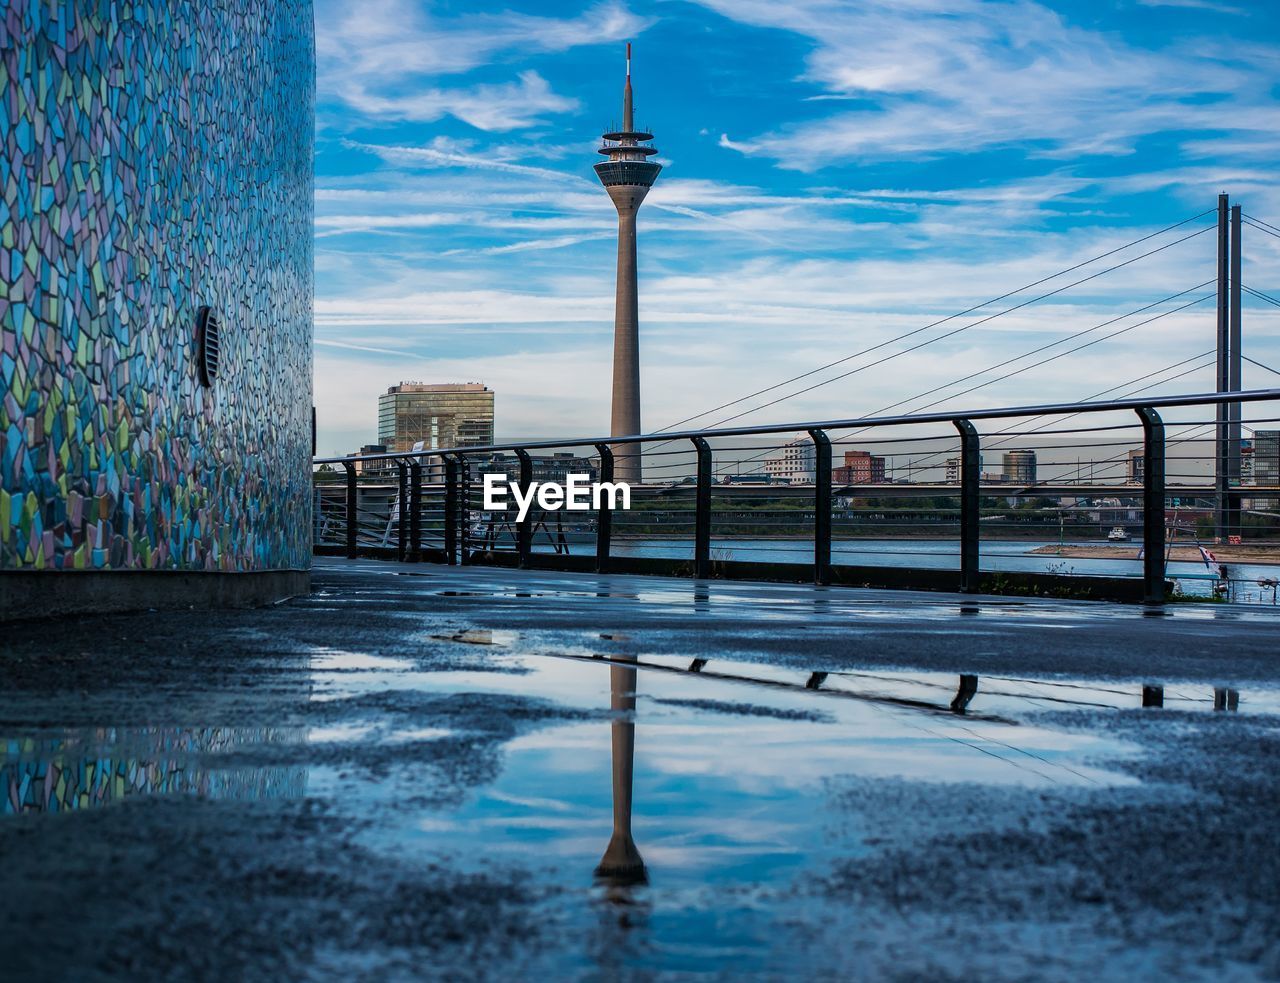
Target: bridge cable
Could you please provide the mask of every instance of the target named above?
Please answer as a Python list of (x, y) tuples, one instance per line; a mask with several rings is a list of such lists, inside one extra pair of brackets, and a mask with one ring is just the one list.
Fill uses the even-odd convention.
[(1136, 262), (1209, 231), (1216, 227), (1208, 226), (1196, 232), (1144, 254), (1098, 272), (1067, 285), (1029, 299), (1016, 305), (902, 350), (861, 365), (835, 376), (722, 419), (711, 425), (714, 428), (841, 380), (858, 373), (881, 365), (891, 360), (960, 334), (1002, 316), (1052, 296)]
[[(1210, 209), (1064, 269), (971, 307), (894, 337), (870, 347), (835, 360), (775, 384), (665, 426), (653, 432), (662, 433), (710, 414), (772, 391), (892, 344), (980, 310), (992, 304), (1043, 284), (1185, 225), (1215, 211)], [(961, 329), (965, 330), (1066, 290), (1162, 251), (1216, 227), (1211, 226), (1144, 254), (1073, 283), (1003, 310)], [(751, 409), (739, 415), (743, 415), (811, 390), (814, 386)], [(823, 385), (844, 378), (853, 373), (882, 363), (885, 359), (856, 369), (818, 384)], [(960, 332), (955, 330), (925, 343), (930, 344)], [(889, 356), (894, 357), (914, 351), (921, 345)], [(736, 416), (717, 422), (713, 427), (737, 418)]]
[[(1172, 369), (1180, 367), (1188, 362), (1205, 358), (1209, 359), (1181, 372), (1122, 394), (1116, 399), (1127, 399), (1146, 391), (1169, 383), (1214, 365), (1216, 361), (1216, 349), (1210, 349), (1151, 372), (1103, 390), (1083, 398), (1080, 402), (1088, 402)], [(984, 445), (984, 450), (1004, 445), (1020, 436), (1028, 436), (1082, 415), (1084, 411), (1062, 415), (1056, 415), (1029, 429), (1003, 434), (1001, 438)], [(908, 463), (913, 468), (924, 464), (950, 451), (940, 451)]]
[(1247, 356), (1241, 354), (1241, 358), (1246, 361), (1275, 375), (1280, 376), (1280, 371), (1279, 371), (1256, 360)]
[[(886, 411), (986, 374), (1031, 356), (1105, 328), (1126, 318), (1146, 311), (1213, 283), (1209, 280), (1180, 292), (1055, 341), (929, 390), (874, 411), (866, 415), (875, 416)], [(958, 393), (954, 393), (926, 405), (914, 408), (911, 412), (920, 412), (934, 407), (947, 400), (968, 394), (995, 382), (999, 382), (1031, 369), (1113, 338), (1165, 316), (1182, 311), (1210, 299), (1213, 295), (1207, 295), (1147, 320), (1129, 326), (1068, 351), (1062, 352), (1029, 366)]]
[(1244, 218), (1259, 225), (1264, 226), (1274, 234), (1280, 234), (1280, 228), (1273, 225), (1256, 216), (1246, 212), (1242, 214)]
[(1280, 308), (1280, 300), (1277, 299), (1263, 292), (1250, 287), (1242, 283), (1241, 286), (1244, 291), (1255, 297)]
[[(1208, 294), (1102, 337), (1020, 368), (959, 393), (954, 393), (921, 407), (915, 408), (918, 413), (955, 397), (964, 395), (998, 382), (1003, 381), (1094, 345), (1202, 303), (1213, 298), (1214, 294)], [(1063, 338), (992, 366), (952, 381), (944, 385), (909, 397), (892, 406), (915, 400), (969, 380), (978, 376), (1093, 332), (1124, 319), (1208, 285), (1214, 281), (1207, 281)], [(734, 463), (738, 465), (758, 460), (769, 452)], [(884, 410), (878, 410), (866, 415), (873, 416)], [(854, 432), (865, 432), (866, 427)]]

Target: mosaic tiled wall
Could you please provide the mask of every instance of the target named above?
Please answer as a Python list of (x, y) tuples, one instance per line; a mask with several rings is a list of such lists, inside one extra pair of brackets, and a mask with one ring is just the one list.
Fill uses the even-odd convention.
[[(0, 4), (0, 463), (0, 569), (301, 569), (309, 566), (314, 64), (310, 0), (67, 0), (8, 0)], [(222, 312), (222, 368), (213, 387), (201, 387), (196, 370), (194, 322), (202, 303)]]

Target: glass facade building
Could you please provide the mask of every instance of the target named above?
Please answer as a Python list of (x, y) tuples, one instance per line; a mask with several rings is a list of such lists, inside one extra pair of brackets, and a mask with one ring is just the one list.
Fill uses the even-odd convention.
[(419, 441), (426, 448), (485, 446), (494, 443), (494, 392), (482, 384), (474, 383), (452, 384), (426, 384), (405, 382), (391, 388), (379, 398), (378, 441), (390, 451), (411, 451)]
[(1253, 442), (1253, 478), (1256, 485), (1272, 487), (1280, 484), (1280, 430), (1257, 430)]
[(1004, 482), (1024, 485), (1036, 483), (1037, 479), (1036, 452), (1032, 450), (1014, 450), (1004, 454), (1002, 458), (1002, 478)]

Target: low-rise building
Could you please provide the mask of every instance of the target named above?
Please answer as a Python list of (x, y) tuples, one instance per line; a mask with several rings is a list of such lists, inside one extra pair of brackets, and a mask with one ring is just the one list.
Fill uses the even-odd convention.
[[(587, 475), (590, 482), (599, 480), (600, 458), (579, 456), (569, 452), (558, 452), (544, 455), (530, 454), (532, 481), (539, 483), (565, 484), (569, 475)], [(520, 463), (516, 454), (498, 453), (476, 460), (477, 470), (488, 473), (504, 472), (512, 482), (519, 480)]]
[[(962, 458), (958, 456), (946, 459), (945, 464), (945, 483), (950, 484), (961, 484), (962, 480)], [(982, 457), (979, 457), (978, 466), (980, 471), (984, 464)]]
[(388, 447), (384, 444), (366, 444), (352, 455), (355, 459), (353, 466), (356, 473), (364, 477), (385, 476), (397, 473), (397, 468), (394, 462), (383, 459), (367, 461), (361, 459), (373, 455), (384, 454), (388, 452)]
[(844, 465), (833, 469), (832, 477), (834, 482), (842, 484), (883, 484), (886, 480), (886, 459), (864, 450), (844, 451)]

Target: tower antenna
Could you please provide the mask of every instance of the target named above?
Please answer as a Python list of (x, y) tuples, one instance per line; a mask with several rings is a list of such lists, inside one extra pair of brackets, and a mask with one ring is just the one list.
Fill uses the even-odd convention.
[(631, 81), (631, 45), (629, 41), (626, 46), (626, 76), (624, 94), (623, 131), (628, 132), (633, 131), (633, 101)]

